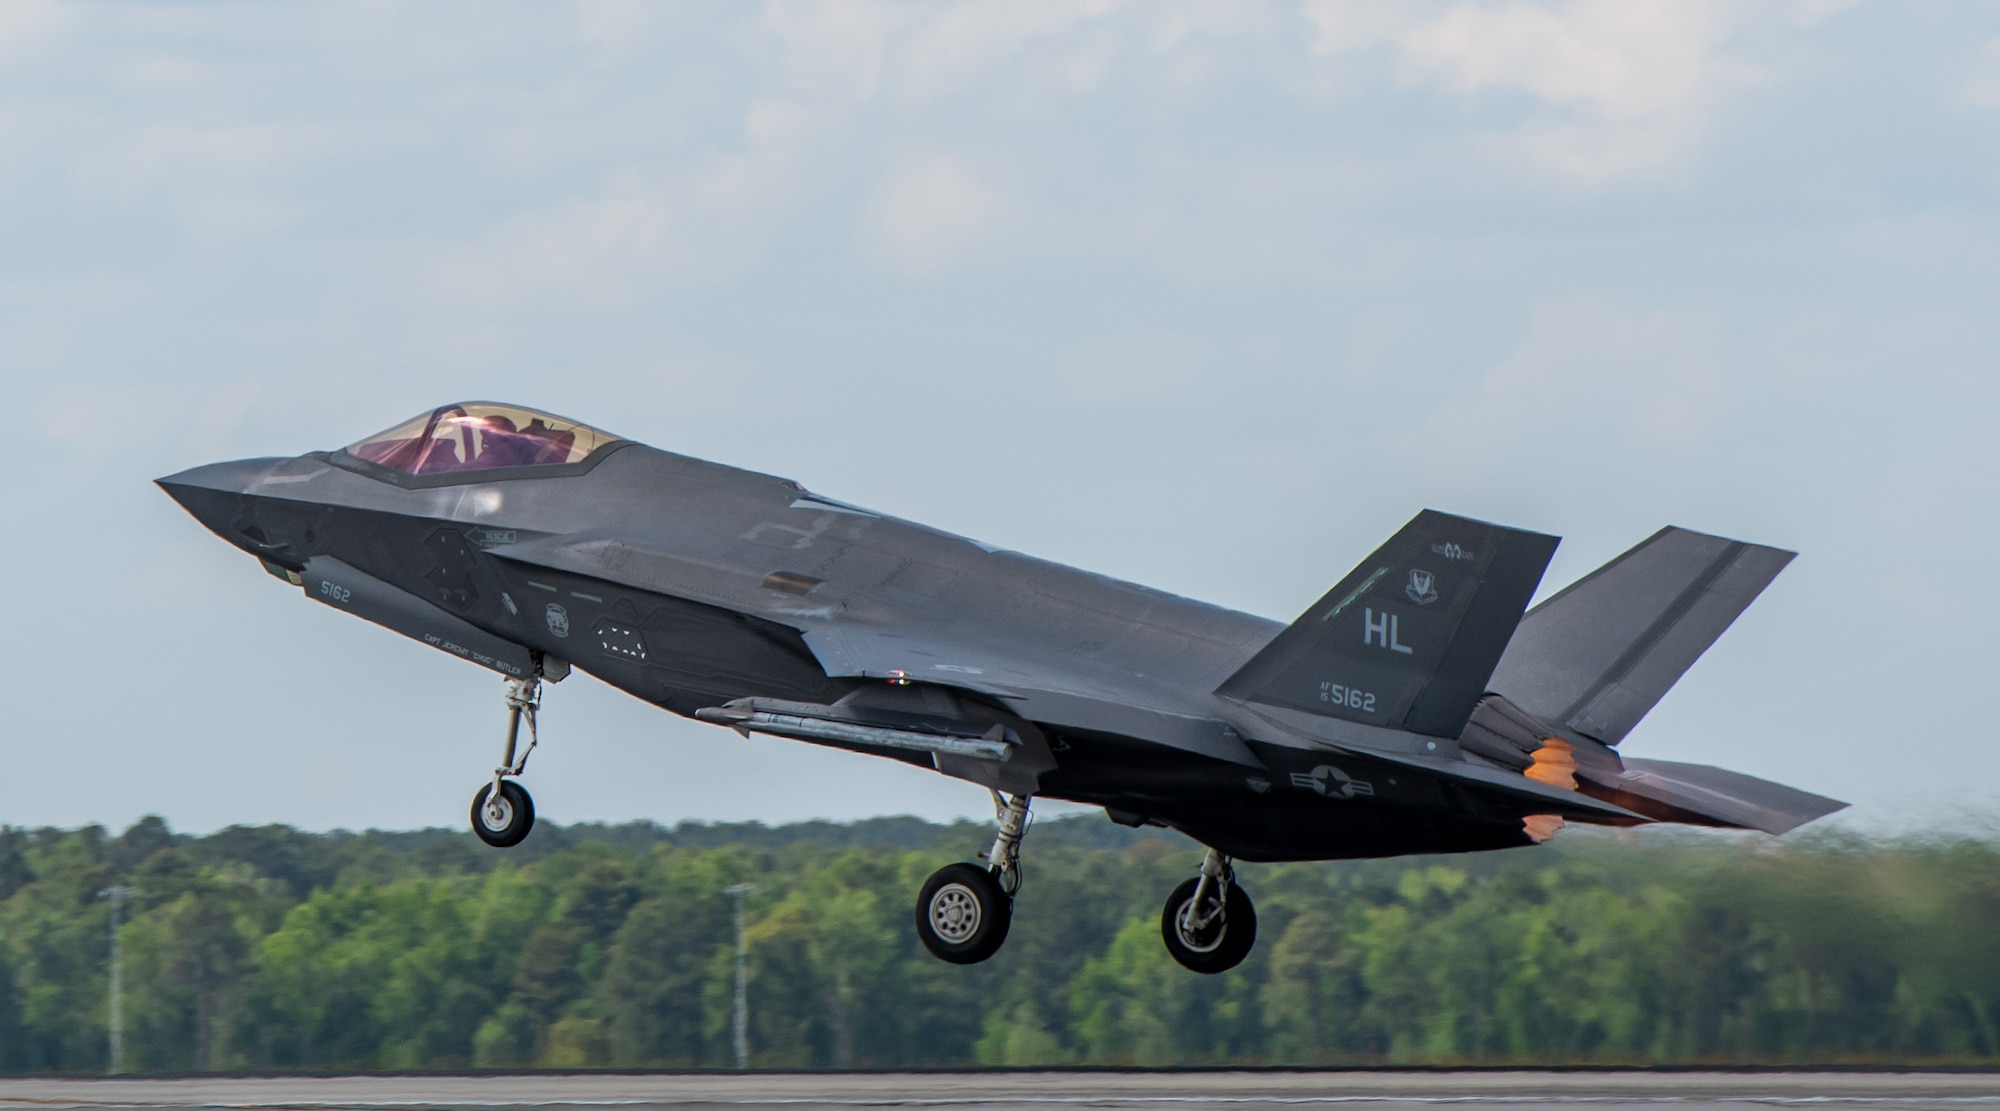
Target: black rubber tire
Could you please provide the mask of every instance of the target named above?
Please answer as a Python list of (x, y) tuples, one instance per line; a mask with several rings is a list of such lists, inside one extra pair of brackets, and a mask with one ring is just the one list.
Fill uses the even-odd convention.
[(954, 964), (971, 964), (985, 961), (997, 952), (1006, 939), (1011, 922), (1012, 901), (989, 868), (969, 863), (954, 863), (939, 870), (925, 882), (915, 908), (915, 925), (920, 942), (936, 957)]
[(488, 824), (486, 804), (492, 789), (491, 783), (483, 787), (475, 794), (470, 813), (473, 832), (489, 846), (500, 848), (512, 847), (525, 839), (532, 830), (535, 819), (534, 807), (529, 793), (514, 780), (502, 780), (500, 787), (501, 797), (509, 811), (508, 821), (498, 828)]
[(1218, 974), (1236, 966), (1247, 957), (1255, 943), (1257, 922), (1253, 904), (1240, 885), (1231, 882), (1225, 901), (1223, 920), (1218, 926), (1220, 937), (1215, 937), (1212, 931), (1198, 946), (1184, 940), (1177, 926), (1177, 919), (1183, 907), (1194, 899), (1199, 882), (1197, 878), (1185, 881), (1175, 889), (1163, 908), (1161, 925), (1163, 940), (1170, 955), (1184, 967), (1201, 974)]

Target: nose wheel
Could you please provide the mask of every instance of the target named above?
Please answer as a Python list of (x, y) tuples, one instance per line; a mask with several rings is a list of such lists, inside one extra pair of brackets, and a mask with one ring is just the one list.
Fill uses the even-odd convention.
[[(477, 792), (471, 807), (471, 823), (474, 834), (490, 846), (503, 848), (517, 845), (528, 836), (534, 825), (534, 806), (529, 793), (515, 779), (524, 772), (528, 757), (538, 743), (537, 722), (540, 688), (539, 679), (506, 679), (505, 700), (509, 714), (502, 766), (495, 769), (492, 781)], [(518, 736), (523, 720), (527, 724), (530, 741), (516, 756)]]
[(1200, 876), (1181, 883), (1168, 898), (1162, 912), (1161, 931), (1166, 948), (1176, 962), (1197, 973), (1216, 974), (1234, 967), (1247, 957), (1255, 943), (1257, 923), (1253, 904), (1237, 883), (1227, 858), (1210, 848), (1202, 863)]
[(520, 784), (512, 780), (501, 780), (497, 793), (491, 784), (482, 787), (475, 796), (471, 810), (471, 824), (476, 835), (489, 846), (504, 848), (518, 844), (531, 832), (534, 822), (534, 809), (531, 796)]

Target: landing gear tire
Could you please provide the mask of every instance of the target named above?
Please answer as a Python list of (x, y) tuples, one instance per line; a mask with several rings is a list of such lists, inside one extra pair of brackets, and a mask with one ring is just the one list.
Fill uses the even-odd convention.
[(1188, 879), (1175, 889), (1163, 908), (1161, 926), (1165, 946), (1175, 961), (1191, 971), (1204, 974), (1218, 974), (1238, 965), (1250, 953), (1256, 939), (1256, 915), (1250, 898), (1234, 882), (1228, 884), (1218, 916), (1213, 893), (1204, 900), (1209, 906), (1195, 907), (1195, 897), (1201, 882), (1200, 877)]
[(481, 788), (475, 796), (471, 809), (471, 825), (476, 835), (489, 846), (504, 848), (517, 845), (529, 835), (534, 823), (534, 807), (529, 793), (513, 780), (501, 780), (497, 799), (493, 794), (493, 786), (489, 784)]
[(934, 956), (957, 965), (982, 962), (995, 954), (1006, 939), (1011, 922), (1012, 901), (991, 869), (969, 863), (954, 863), (935, 872), (924, 885), (916, 906), (915, 921), (919, 939)]

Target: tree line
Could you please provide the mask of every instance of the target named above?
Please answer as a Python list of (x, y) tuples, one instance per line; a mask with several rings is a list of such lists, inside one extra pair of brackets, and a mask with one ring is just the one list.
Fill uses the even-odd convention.
[(517, 851), (493, 851), (456, 832), (310, 834), (283, 827), (236, 828), (192, 838), (149, 818), (116, 837), (100, 829), (0, 829), (0, 1071), (91, 1074), (107, 1067), (108, 887), (134, 887), (122, 931), (126, 1063), (133, 1071), (729, 1067), (735, 927), (726, 887), (748, 882), (750, 1063), (762, 1067), (1120, 1064), (1639, 1063), (1993, 1063), (2000, 1055), (2000, 840), (1980, 834), (1875, 840), (1835, 832), (1775, 839), (1651, 831), (1568, 831), (1549, 846), (1487, 855), (1238, 867), (1260, 913), (1258, 950), (1235, 972), (1203, 978), (1172, 964), (1159, 940), (1159, 902), (1196, 867), (1198, 849), (1176, 836), (1078, 818), (1042, 822), (1027, 838), (1025, 882), (1008, 945), (986, 965), (949, 967), (920, 950), (911, 927), (912, 901), (925, 875), (982, 845), (983, 828), (899, 819), (791, 826), (543, 826)]

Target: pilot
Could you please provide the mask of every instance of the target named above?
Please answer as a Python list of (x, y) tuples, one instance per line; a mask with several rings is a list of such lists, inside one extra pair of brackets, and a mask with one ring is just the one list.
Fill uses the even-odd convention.
[(467, 469), (488, 469), (531, 465), (536, 462), (539, 446), (534, 439), (521, 434), (513, 420), (498, 414), (486, 414), (465, 422), (468, 430), (477, 430), (478, 453)]
[(568, 462), (570, 452), (576, 437), (574, 429), (557, 433), (537, 416), (520, 434), (525, 438), (531, 438), (539, 443), (537, 455), (527, 462), (535, 464), (558, 464)]

